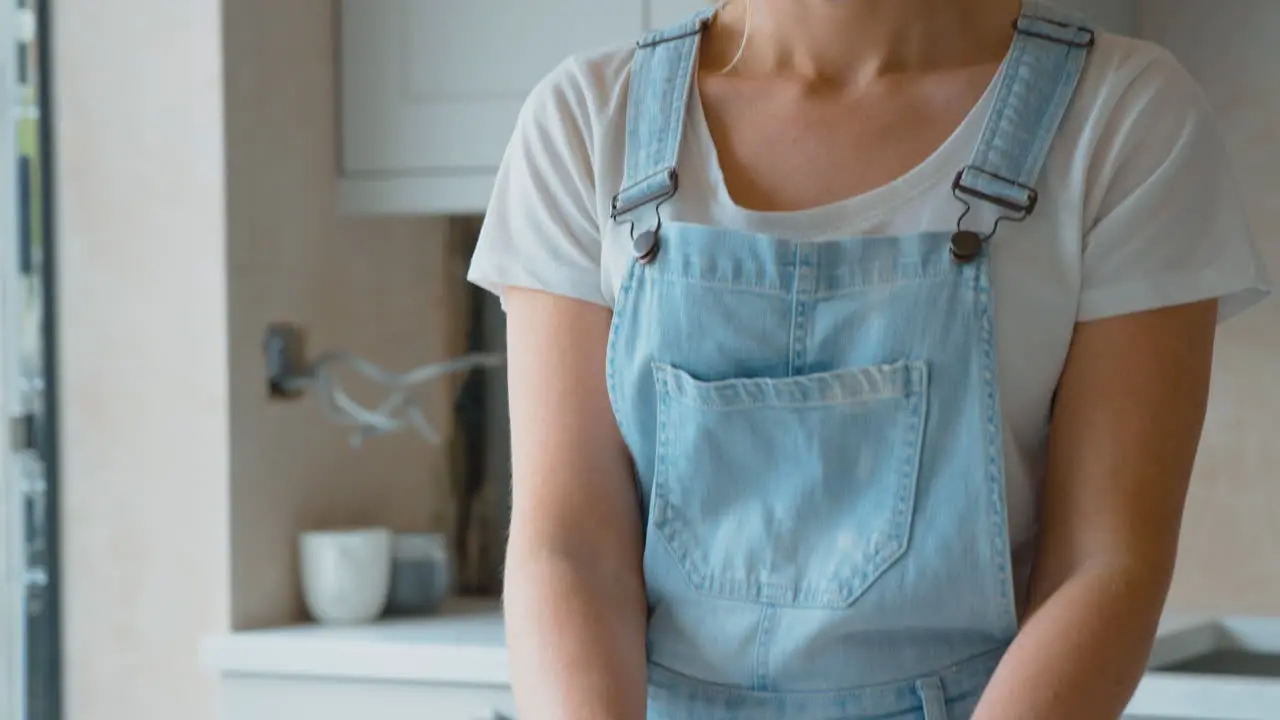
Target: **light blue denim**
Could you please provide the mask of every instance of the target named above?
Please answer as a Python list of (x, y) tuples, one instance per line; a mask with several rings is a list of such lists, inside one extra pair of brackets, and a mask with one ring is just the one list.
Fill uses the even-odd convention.
[[(968, 717), (1018, 627), (1010, 560), (990, 274), (986, 249), (969, 263), (951, 256), (952, 227), (908, 236), (803, 242), (662, 220), (661, 203), (678, 191), (677, 161), (705, 12), (686, 23), (641, 40), (635, 57), (628, 111), (627, 180), (614, 205), (616, 221), (630, 225), (633, 239), (656, 231), (657, 255), (632, 262), (618, 296), (608, 349), (607, 384), (620, 427), (635, 461), (646, 531), (644, 570), (651, 611), (648, 628), (649, 720), (962, 720)], [(1018, 36), (1003, 66), (992, 111), (970, 167), (958, 168), (957, 225), (988, 237), (997, 215), (1014, 217), (1034, 211), (1034, 184), (1083, 70), (1092, 34), (1050, 7), (1028, 2)], [(967, 205), (996, 209), (996, 214), (964, 213)]]

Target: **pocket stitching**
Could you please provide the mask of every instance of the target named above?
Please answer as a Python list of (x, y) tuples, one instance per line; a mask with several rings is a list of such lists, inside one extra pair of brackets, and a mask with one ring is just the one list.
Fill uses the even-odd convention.
[[(672, 556), (678, 569), (692, 587), (703, 592), (709, 592), (709, 585), (703, 573), (698, 572), (680, 546), (693, 544), (683, 535), (688, 535), (681, 520), (671, 512), (672, 503), (665, 497), (666, 484), (662, 480), (669, 475), (669, 409), (668, 405), (672, 396), (667, 375), (656, 377), (658, 389), (656, 435), (658, 440), (654, 482), (652, 487), (653, 499), (652, 522), (658, 530), (657, 534)], [(672, 534), (680, 536), (673, 542)]]
[[(924, 373), (924, 364), (917, 361), (890, 363), (838, 370), (815, 375), (778, 378), (748, 377), (709, 381), (700, 380), (670, 364), (658, 362), (652, 364), (655, 377), (667, 396), (685, 405), (719, 411), (771, 407), (820, 407), (826, 405), (852, 405), (906, 397), (913, 393), (912, 372)], [(857, 378), (864, 387), (849, 387), (852, 378)], [(741, 397), (752, 393), (768, 397)], [(737, 390), (739, 397), (730, 397)]]

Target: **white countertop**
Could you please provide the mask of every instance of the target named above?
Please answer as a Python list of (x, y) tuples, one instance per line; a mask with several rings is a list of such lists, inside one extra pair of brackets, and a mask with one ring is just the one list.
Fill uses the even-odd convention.
[(325, 626), (312, 624), (238, 632), (206, 639), (201, 648), (202, 662), (224, 674), (268, 675), (491, 685), (508, 685), (508, 670), (502, 619), (498, 600), (455, 600), (447, 604), (439, 614), (422, 618), (391, 619), (361, 626)]
[[(497, 600), (451, 602), (440, 614), (426, 618), (391, 620), (369, 625), (342, 627), (308, 625), (239, 632), (206, 639), (201, 652), (203, 662), (227, 677), (242, 676), (356, 680), (501, 687), (509, 684), (502, 618)], [(1218, 648), (1237, 647), (1280, 654), (1280, 618), (1247, 618), (1171, 615), (1162, 620), (1151, 661), (1152, 670), (1146, 674), (1125, 717), (1239, 720), (1275, 720), (1280, 702), (1280, 684), (1272, 679), (1168, 672), (1160, 669)]]
[[(500, 607), (497, 600), (455, 600), (436, 615), (423, 618), (387, 620), (362, 626), (322, 626), (313, 624), (238, 632), (205, 640), (201, 654), (204, 663), (221, 673), (305, 677), (324, 677), (492, 685), (508, 684), (508, 667)], [(1162, 621), (1153, 659), (1156, 663), (1196, 652), (1196, 648), (1209, 646), (1220, 622), (1208, 617), (1171, 616)]]

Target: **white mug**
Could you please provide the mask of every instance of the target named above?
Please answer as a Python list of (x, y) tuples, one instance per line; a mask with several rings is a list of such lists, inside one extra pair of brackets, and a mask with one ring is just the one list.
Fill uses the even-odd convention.
[(389, 594), (393, 553), (393, 533), (390, 529), (378, 527), (355, 529), (304, 532), (299, 536), (300, 568), (303, 597), (309, 612), (317, 622), (329, 624), (350, 624), (370, 622), (382, 615)]

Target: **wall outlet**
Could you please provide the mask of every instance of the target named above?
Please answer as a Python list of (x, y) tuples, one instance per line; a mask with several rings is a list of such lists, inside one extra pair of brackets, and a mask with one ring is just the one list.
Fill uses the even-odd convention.
[(263, 345), (266, 365), (267, 391), (270, 397), (278, 399), (293, 399), (301, 396), (312, 378), (312, 372), (306, 353), (305, 333), (301, 327), (287, 323), (274, 323), (269, 325), (265, 333)]

